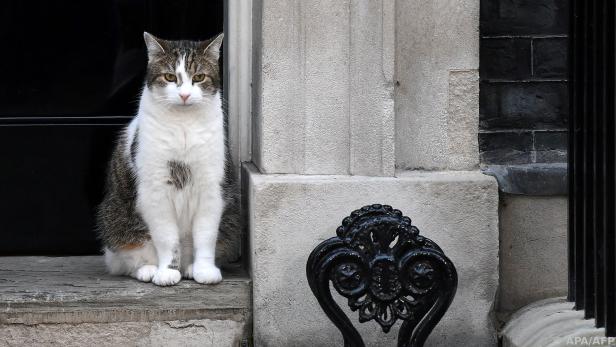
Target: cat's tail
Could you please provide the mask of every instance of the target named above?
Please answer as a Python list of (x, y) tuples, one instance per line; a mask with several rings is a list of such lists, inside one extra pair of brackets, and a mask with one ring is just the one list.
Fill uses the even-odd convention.
[(242, 231), (241, 221), (240, 202), (237, 185), (229, 179), (224, 188), (225, 204), (225, 208), (221, 219), (216, 248), (216, 255), (217, 263), (221, 266), (238, 260), (240, 256), (240, 247)]
[[(229, 211), (222, 216), (216, 248), (216, 256), (217, 262), (221, 265), (227, 263), (238, 261), (240, 254), (240, 240), (242, 231), (239, 221), (239, 211)], [(233, 215), (237, 213), (237, 216)]]
[(108, 272), (113, 275), (129, 275), (133, 276), (138, 269), (145, 265), (157, 265), (156, 252), (151, 240), (140, 245), (130, 246), (117, 250), (112, 250), (106, 247), (104, 250), (105, 256), (105, 262)]

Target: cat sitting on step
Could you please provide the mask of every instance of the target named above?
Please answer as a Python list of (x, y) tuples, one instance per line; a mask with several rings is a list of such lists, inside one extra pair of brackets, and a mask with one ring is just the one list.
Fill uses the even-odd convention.
[(223, 280), (216, 262), (230, 257), (238, 250), (236, 245), (239, 235), (239, 206), (232, 172), (227, 156), (219, 74), (219, 55), (223, 34), (203, 42), (163, 40), (144, 33), (148, 56), (147, 74), (137, 114), (119, 137), (109, 167), (105, 197), (98, 209), (98, 233), (104, 245), (105, 259), (109, 273), (131, 276), (141, 281), (163, 286), (174, 285), (184, 277), (206, 284), (213, 284)]

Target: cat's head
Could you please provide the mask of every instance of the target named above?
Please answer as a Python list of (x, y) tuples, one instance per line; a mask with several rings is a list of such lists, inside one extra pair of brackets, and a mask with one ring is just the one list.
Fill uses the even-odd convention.
[(144, 38), (148, 53), (148, 64), (146, 78), (146, 86), (156, 102), (169, 106), (189, 107), (207, 104), (217, 97), (220, 89), (219, 60), (220, 49), (223, 39), (223, 34), (218, 35), (211, 39), (204, 41), (171, 41), (159, 39), (146, 32)]

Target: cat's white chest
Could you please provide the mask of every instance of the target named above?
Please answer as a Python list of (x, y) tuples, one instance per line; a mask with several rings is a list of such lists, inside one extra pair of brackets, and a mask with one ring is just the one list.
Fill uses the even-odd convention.
[(166, 122), (162, 122), (150, 115), (140, 114), (135, 122), (135, 138), (138, 143), (135, 159), (135, 170), (137, 174), (138, 190), (138, 199), (143, 200), (164, 197), (172, 206), (183, 244), (190, 244), (191, 240), (189, 231), (197, 211), (211, 203), (210, 199), (220, 191), (224, 173), (225, 160), (224, 139), (224, 130), (222, 122), (222, 114), (214, 115), (208, 119), (199, 118), (187, 119), (172, 118)]
[(169, 137), (168, 144), (160, 149), (165, 152), (166, 157), (171, 160), (180, 160), (197, 164), (201, 161), (206, 159), (208, 152), (216, 152), (218, 145), (215, 132), (207, 128), (200, 124), (195, 124), (187, 126), (183, 126), (173, 129), (169, 129), (169, 134), (161, 135)]
[(154, 179), (168, 181), (172, 165), (181, 165), (183, 169), (190, 172), (189, 184), (200, 186), (219, 183), (224, 173), (224, 137), (222, 125), (212, 121), (195, 121), (183, 123), (160, 124), (150, 119), (141, 119), (138, 125), (137, 133), (138, 149), (136, 157), (137, 170), (142, 178), (147, 180)]

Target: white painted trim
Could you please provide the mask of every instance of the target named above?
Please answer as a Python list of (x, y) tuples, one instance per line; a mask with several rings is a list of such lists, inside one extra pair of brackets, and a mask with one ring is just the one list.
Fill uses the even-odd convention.
[(232, 159), (239, 175), (241, 162), (249, 162), (251, 158), (251, 93), (252, 71), (252, 0), (225, 0), (225, 15), (224, 30), (225, 34), (224, 49), (224, 64), (225, 68), (224, 79), (225, 94), (227, 105), (229, 134), (228, 139)]

